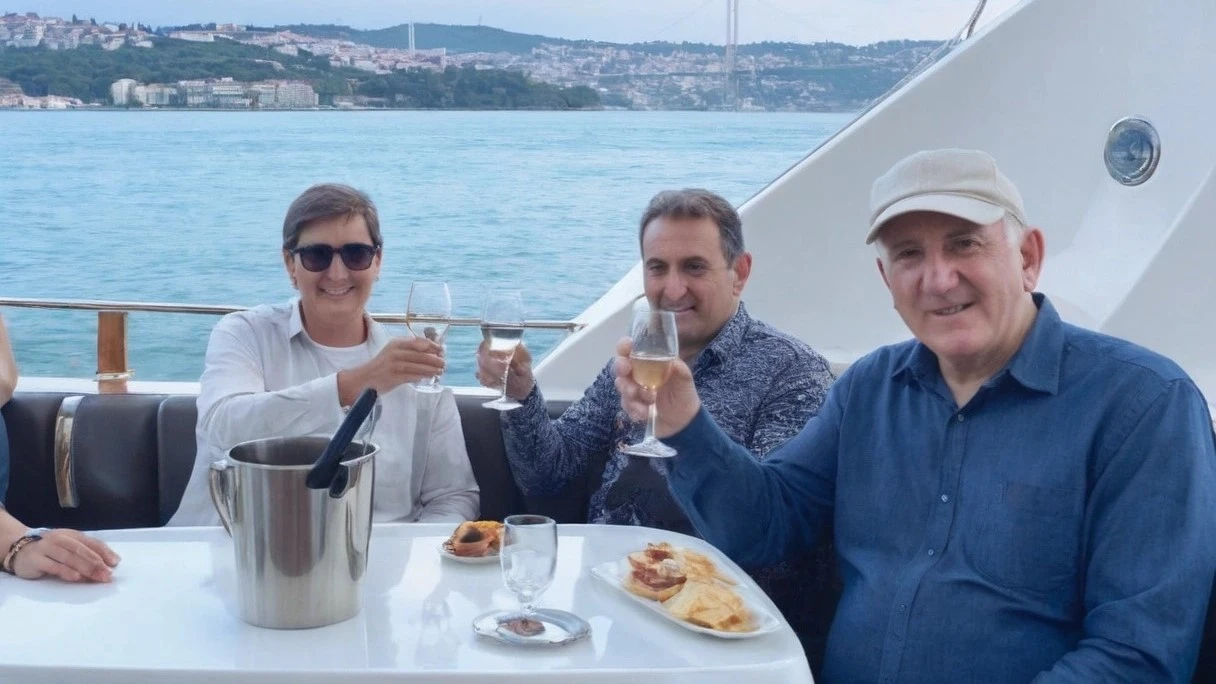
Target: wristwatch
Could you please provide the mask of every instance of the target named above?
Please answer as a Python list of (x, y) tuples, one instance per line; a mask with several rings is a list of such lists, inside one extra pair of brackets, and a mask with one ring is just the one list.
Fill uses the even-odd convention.
[(50, 531), (50, 528), (34, 528), (29, 530), (12, 543), (3, 559), (0, 563), (0, 571), (10, 574), (15, 574), (13, 567), (13, 563), (18, 553), (26, 546), (43, 538), (43, 535)]

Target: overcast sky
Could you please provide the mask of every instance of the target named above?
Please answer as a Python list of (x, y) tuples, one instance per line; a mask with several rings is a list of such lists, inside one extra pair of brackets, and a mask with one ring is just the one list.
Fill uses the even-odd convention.
[[(526, 33), (621, 42), (661, 40), (724, 43), (727, 0), (37, 0), (0, 0), (0, 11), (35, 11), (46, 16), (69, 17), (73, 14), (109, 21), (136, 21), (154, 26), (212, 22), (266, 25), (296, 23), (337, 23), (365, 29), (382, 28), (411, 21), (457, 24), (480, 24)], [(897, 38), (943, 39), (954, 34), (974, 9), (977, 0), (740, 0), (739, 42), (770, 40), (809, 42), (829, 40), (857, 44)], [(984, 19), (991, 19), (1017, 4), (1017, 0), (989, 0)]]

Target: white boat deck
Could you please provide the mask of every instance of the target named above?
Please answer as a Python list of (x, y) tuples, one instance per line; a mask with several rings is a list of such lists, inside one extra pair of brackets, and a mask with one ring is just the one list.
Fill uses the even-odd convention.
[[(517, 607), (514, 596), (504, 588), (498, 564), (468, 565), (441, 558), (437, 549), (454, 526), (431, 524), (374, 526), (362, 613), (347, 622), (312, 630), (270, 630), (247, 625), (237, 617), (232, 546), (222, 528), (167, 528), (98, 532), (123, 558), (111, 585), (71, 585), (54, 580), (26, 581), (0, 575), (0, 682), (190, 682), (227, 683), (388, 681), (503, 682), (573, 681), (602, 682), (812, 683), (812, 678), (798, 639), (783, 620), (779, 631), (750, 639), (726, 640), (689, 631), (636, 604), (589, 573), (589, 568), (660, 540), (705, 550), (703, 540), (646, 528), (588, 525), (561, 525), (556, 579), (539, 605), (572, 611), (591, 623), (591, 638), (560, 647), (510, 647), (473, 634), (473, 618), (492, 609)], [(717, 561), (757, 593), (765, 608), (780, 617), (774, 606), (737, 567), (711, 550)]]

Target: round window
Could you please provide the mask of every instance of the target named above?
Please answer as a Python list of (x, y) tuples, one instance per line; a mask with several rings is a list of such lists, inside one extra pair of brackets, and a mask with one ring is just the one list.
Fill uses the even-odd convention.
[(1109, 131), (1104, 154), (1105, 164), (1112, 178), (1124, 185), (1133, 186), (1143, 183), (1154, 174), (1160, 155), (1160, 142), (1157, 132), (1149, 122), (1143, 119), (1129, 117), (1118, 121)]

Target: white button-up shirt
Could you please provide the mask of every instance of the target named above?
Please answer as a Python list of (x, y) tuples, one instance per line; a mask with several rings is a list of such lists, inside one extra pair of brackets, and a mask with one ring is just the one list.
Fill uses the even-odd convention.
[[(212, 331), (198, 398), (197, 458), (180, 506), (168, 525), (219, 525), (219, 519), (209, 496), (208, 468), (235, 445), (252, 439), (334, 433), (345, 416), (338, 397), (337, 372), (371, 359), (391, 338), (383, 326), (368, 318), (368, 339), (361, 348), (329, 349), (314, 342), (304, 329), (297, 298), (283, 305), (266, 305), (224, 316)], [(421, 394), (406, 384), (380, 396), (381, 411), (372, 440), (381, 449), (375, 457), (374, 519), (378, 521), (459, 521), (478, 517), (479, 493), (466, 452), (459, 414), (451, 390)], [(417, 430), (430, 430), (429, 435), (419, 435), (429, 446), (424, 459), (412, 457)], [(422, 415), (430, 415), (429, 425), (418, 425)], [(414, 472), (414, 463), (423, 464), (422, 472)]]

